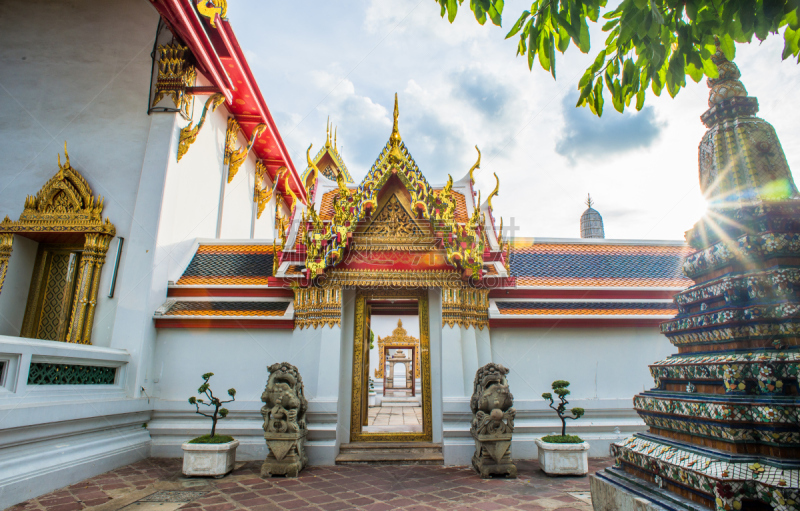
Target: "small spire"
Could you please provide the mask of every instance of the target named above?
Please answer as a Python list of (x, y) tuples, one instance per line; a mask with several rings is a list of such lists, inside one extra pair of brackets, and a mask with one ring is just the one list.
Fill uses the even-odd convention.
[(334, 133), (334, 148), (336, 151), (337, 147), (337, 137), (338, 127), (336, 127)]
[(398, 102), (398, 96), (395, 92), (395, 98), (393, 118), (393, 128), (392, 133), (390, 139), (394, 144), (399, 144), (401, 141), (401, 137), (399, 133), (398, 126), (399, 111)]
[(587, 207), (591, 208), (594, 203), (594, 202), (591, 198), (590, 194), (587, 194), (587, 199), (585, 203), (587, 206)]
[(331, 143), (330, 142), (330, 117), (328, 116), (326, 124), (326, 144), (325, 142), (326, 147), (330, 147)]
[(727, 59), (721, 49), (719, 39), (715, 37), (716, 52), (711, 58), (718, 68), (718, 78), (707, 78), (707, 85), (711, 89), (708, 103), (710, 107), (732, 97), (745, 97), (748, 95), (743, 83), (739, 80), (741, 73), (736, 64)]

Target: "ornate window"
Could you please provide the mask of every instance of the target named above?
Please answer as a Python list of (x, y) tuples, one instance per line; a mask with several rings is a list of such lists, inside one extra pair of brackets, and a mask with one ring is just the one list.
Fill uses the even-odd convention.
[(22, 235), (40, 243), (32, 279), (21, 336), (86, 344), (91, 344), (91, 335), (101, 270), (109, 244), (115, 234), (115, 226), (102, 218), (103, 200), (95, 198), (87, 182), (70, 164), (65, 144), (65, 164), (58, 160), (59, 170), (35, 196), (28, 196), (22, 213), (18, 221), (11, 221), (7, 216), (0, 224), (0, 293), (8, 266), (14, 234)]

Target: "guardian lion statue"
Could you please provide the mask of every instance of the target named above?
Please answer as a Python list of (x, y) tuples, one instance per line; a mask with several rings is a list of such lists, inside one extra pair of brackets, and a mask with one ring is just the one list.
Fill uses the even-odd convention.
[(476, 449), (472, 459), (473, 468), (485, 479), (495, 475), (502, 475), (509, 478), (517, 478), (517, 469), (511, 458), (511, 440), (514, 427), (515, 410), (513, 406), (513, 396), (510, 391), (506, 377), (509, 370), (500, 364), (490, 363), (478, 369), (474, 382), (474, 390), (470, 403), (473, 416), (470, 431), (475, 441)]
[(284, 362), (274, 364), (268, 367), (270, 375), (261, 399), (265, 404), (261, 409), (261, 413), (264, 418), (264, 435), (269, 451), (268, 455), (262, 466), (261, 477), (283, 475), (296, 478), (309, 461), (305, 452), (305, 441), (307, 434), (307, 428), (305, 416), (308, 406), (308, 402), (304, 395), (304, 388), (302, 379), (297, 368), (291, 364)]

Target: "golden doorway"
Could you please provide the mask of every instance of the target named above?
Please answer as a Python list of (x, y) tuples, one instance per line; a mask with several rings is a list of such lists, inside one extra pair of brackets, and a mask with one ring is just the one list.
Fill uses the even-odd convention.
[[(353, 359), (353, 375), (350, 442), (383, 442), (432, 441), (432, 436), (429, 316), (427, 292), (425, 289), (409, 290), (361, 290), (356, 293), (355, 314), (355, 325)], [(369, 416), (368, 396), (370, 388), (369, 381), (371, 372), (369, 359), (371, 323), (373, 313), (386, 313), (388, 309), (399, 314), (417, 315), (419, 322), (419, 355), (421, 412), (420, 431), (376, 432), (368, 431), (367, 425)]]

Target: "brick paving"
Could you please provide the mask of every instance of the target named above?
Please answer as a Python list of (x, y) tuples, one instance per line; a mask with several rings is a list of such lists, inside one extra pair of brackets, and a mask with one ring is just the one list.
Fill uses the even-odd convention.
[[(164, 510), (221, 511), (244, 509), (259, 511), (285, 510), (334, 510), (357, 509), (380, 511), (399, 509), (426, 511), (440, 509), (492, 511), (504, 509), (582, 511), (591, 511), (588, 477), (548, 477), (540, 471), (537, 461), (516, 461), (520, 477), (515, 480), (498, 479), (482, 480), (468, 467), (414, 466), (313, 466), (306, 469), (296, 479), (278, 477), (262, 479), (259, 475), (261, 461), (239, 462), (235, 471), (224, 478), (188, 478), (181, 475), (181, 459), (149, 458), (14, 506), (12, 511), (74, 511), (93, 508), (102, 511), (160, 509)], [(590, 459), (590, 473), (612, 465), (611, 458)]]

